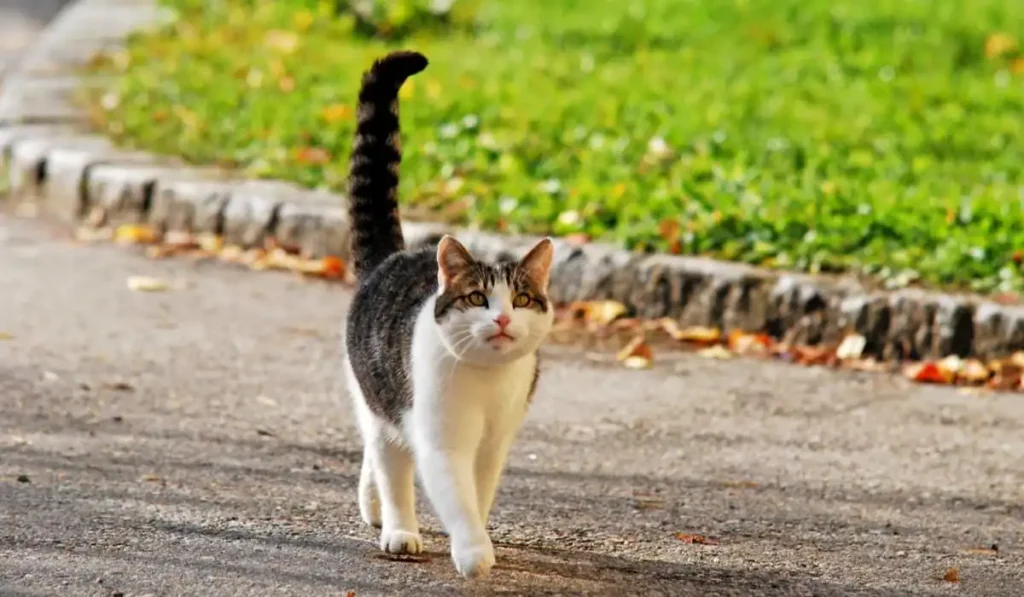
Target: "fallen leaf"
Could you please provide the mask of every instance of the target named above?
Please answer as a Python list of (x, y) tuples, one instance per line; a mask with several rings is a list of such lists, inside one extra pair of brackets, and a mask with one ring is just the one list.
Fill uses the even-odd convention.
[(159, 235), (154, 228), (146, 225), (134, 224), (125, 224), (117, 227), (114, 232), (113, 237), (114, 242), (125, 244), (151, 244), (159, 241)]
[(747, 355), (760, 354), (766, 354), (769, 350), (772, 344), (771, 338), (765, 334), (750, 334), (737, 330), (733, 330), (728, 337), (727, 345), (729, 350), (737, 354)]
[(0, 332), (0, 341), (7, 341), (14, 340), (15, 336), (12, 334), (5, 332)]
[(904, 368), (903, 372), (906, 377), (914, 381), (923, 383), (946, 384), (951, 384), (955, 378), (954, 373), (946, 369), (940, 367), (937, 363), (930, 361), (912, 364)]
[(714, 546), (720, 544), (719, 539), (698, 534), (678, 533), (674, 536), (679, 540), (685, 543)]
[(845, 337), (836, 349), (836, 357), (840, 360), (856, 359), (861, 357), (866, 346), (866, 338), (859, 334), (850, 334)]
[(158, 475), (153, 473), (148, 473), (142, 477), (142, 480), (146, 482), (158, 482), (163, 483), (164, 479)]
[(709, 345), (718, 343), (721, 339), (721, 332), (716, 328), (697, 326), (682, 328), (679, 325), (674, 319), (665, 317), (658, 320), (659, 325), (669, 336), (678, 341), (702, 345)]
[(29, 483), (31, 482), (30, 477), (24, 474), (19, 474), (16, 479), (18, 483)]
[(256, 431), (258, 436), (269, 437), (276, 437), (274, 433), (270, 431), (263, 429), (257, 429)]
[(644, 510), (659, 509), (664, 507), (664, 500), (660, 495), (634, 492), (633, 495), (634, 502), (633, 507), (639, 510)]
[(580, 301), (572, 303), (569, 308), (570, 313), (577, 319), (581, 319), (588, 323), (599, 325), (607, 325), (627, 313), (627, 309), (625, 305), (616, 301), (608, 300), (597, 300), (595, 301)]
[(624, 364), (627, 368), (634, 369), (643, 369), (650, 368), (653, 360), (653, 351), (647, 343), (644, 337), (641, 335), (636, 337), (632, 340), (617, 354), (616, 359)]
[(134, 386), (126, 381), (116, 381), (112, 382), (108, 382), (103, 384), (105, 388), (118, 391), (134, 391)]
[(958, 379), (971, 384), (983, 384), (991, 377), (992, 371), (979, 360), (975, 359), (968, 359), (963, 362), (958, 374)]
[(942, 578), (944, 581), (952, 583), (959, 583), (960, 579), (958, 569), (954, 567), (949, 567), (946, 571)]
[(733, 358), (735, 355), (723, 346), (718, 344), (702, 349), (696, 353), (705, 358), (723, 360)]
[(825, 346), (806, 346), (796, 345), (787, 347), (782, 352), (784, 358), (798, 364), (806, 366), (819, 365), (832, 365), (836, 359), (836, 353), (831, 347)]
[(170, 284), (163, 280), (157, 278), (142, 276), (133, 276), (128, 278), (127, 283), (128, 288), (133, 291), (146, 292), (158, 292), (170, 290)]
[(322, 259), (322, 272), (325, 277), (330, 278), (343, 278), (345, 274), (345, 263), (340, 258), (333, 256), (327, 256)]
[(171, 230), (166, 232), (162, 240), (163, 245), (176, 248), (191, 248), (199, 246), (196, 236), (187, 231), (177, 230)]
[(993, 556), (997, 556), (999, 552), (998, 544), (994, 544), (989, 547), (982, 547), (970, 548), (963, 551), (966, 553), (976, 555)]
[(223, 237), (215, 234), (208, 233), (204, 233), (197, 236), (197, 243), (200, 249), (213, 253), (219, 253), (224, 247), (224, 241)]
[(994, 390), (1006, 391), (1020, 389), (1022, 376), (1024, 374), (1024, 367), (1021, 363), (1022, 359), (1017, 352), (1008, 358), (992, 361), (987, 365), (992, 375), (987, 381), (984, 387)]

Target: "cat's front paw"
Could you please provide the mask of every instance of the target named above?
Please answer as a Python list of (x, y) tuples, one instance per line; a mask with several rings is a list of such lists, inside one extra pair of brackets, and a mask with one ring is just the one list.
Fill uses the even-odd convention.
[(422, 550), (422, 541), (421, 536), (417, 533), (398, 529), (382, 531), (380, 539), (380, 547), (382, 551), (393, 554), (407, 554), (412, 555), (419, 554)]
[(452, 558), (459, 573), (466, 578), (472, 579), (486, 577), (495, 563), (495, 556), (492, 544), (489, 539), (483, 543), (464, 545), (452, 544)]

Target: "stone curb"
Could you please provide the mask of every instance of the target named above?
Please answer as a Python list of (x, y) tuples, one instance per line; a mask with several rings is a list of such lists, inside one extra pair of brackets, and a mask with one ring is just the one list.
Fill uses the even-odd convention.
[[(69, 98), (79, 80), (73, 74), (95, 51), (118, 46), (131, 30), (155, 23), (166, 16), (152, 0), (80, 0), (63, 11), (4, 84), (0, 99), (0, 181), (7, 180), (9, 201), (69, 222), (87, 221), (90, 225), (146, 224), (161, 232), (222, 235), (225, 243), (245, 249), (265, 246), (267, 241), (312, 258), (328, 256), (348, 258), (348, 231), (343, 197), (282, 182), (244, 180), (218, 170), (188, 166), (175, 159), (116, 149), (103, 137), (85, 132), (83, 112)], [(993, 358), (1024, 349), (1024, 307), (997, 304), (980, 297), (911, 290), (883, 292), (869, 290), (854, 281), (763, 270), (750, 266), (694, 257), (634, 253), (598, 243), (578, 245), (557, 239), (552, 296), (558, 302), (605, 299), (620, 301), (639, 317), (671, 317), (684, 326), (705, 326), (766, 332), (778, 338), (809, 344), (835, 342), (852, 331), (867, 338), (866, 355), (882, 358), (913, 359), (951, 355)], [(536, 239), (454, 229), (441, 224), (406, 222), (405, 229), (410, 246), (430, 244), (446, 232), (454, 232), (476, 253), (489, 258), (519, 255)]]

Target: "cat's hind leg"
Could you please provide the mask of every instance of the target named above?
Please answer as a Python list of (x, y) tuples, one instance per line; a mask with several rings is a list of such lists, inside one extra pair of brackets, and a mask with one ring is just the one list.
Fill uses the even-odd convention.
[(364, 448), (363, 458), (358, 487), (358, 502), (361, 519), (367, 524), (377, 528), (381, 528), (381, 510), (377, 485), (374, 477), (373, 450)]
[(385, 552), (399, 554), (416, 554), (422, 551), (422, 540), (419, 533), (418, 522), (415, 510), (415, 479), (413, 455), (406, 447), (395, 439), (381, 422), (372, 438), (367, 442), (366, 449), (372, 450), (371, 459), (373, 466), (372, 476), (379, 496), (381, 528), (380, 547)]

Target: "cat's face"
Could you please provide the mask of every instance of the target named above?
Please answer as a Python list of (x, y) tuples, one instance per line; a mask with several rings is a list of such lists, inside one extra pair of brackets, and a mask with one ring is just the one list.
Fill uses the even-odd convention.
[(540, 241), (520, 261), (494, 264), (479, 262), (454, 238), (446, 235), (438, 245), (439, 291), (435, 306), (435, 319), (444, 342), (450, 352), (460, 360), (483, 365), (507, 363), (535, 351), (552, 328), (553, 309), (547, 296), (548, 283), (553, 254), (553, 244), (547, 239)]

